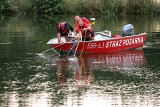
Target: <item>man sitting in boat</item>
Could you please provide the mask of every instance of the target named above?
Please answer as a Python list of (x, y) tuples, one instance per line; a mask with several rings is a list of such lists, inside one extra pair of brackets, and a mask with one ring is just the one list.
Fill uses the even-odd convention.
[(86, 24), (90, 24), (90, 21), (86, 18), (85, 17), (81, 18), (80, 16), (75, 16), (76, 24), (76, 29), (79, 24), (78, 23), (79, 20), (83, 20)]
[(76, 28), (74, 29), (74, 33), (75, 37), (74, 35), (75, 38), (77, 33), (77, 29), (79, 25), (78, 21), (79, 23), (79, 20), (83, 20), (83, 22), (84, 22), (89, 25), (90, 25), (90, 21), (86, 18), (85, 17), (81, 18), (80, 16), (75, 16), (76, 24)]
[(87, 41), (94, 40), (95, 34), (94, 36), (94, 32), (89, 24), (86, 24), (83, 20), (79, 20), (78, 22), (79, 26), (77, 26), (77, 30), (79, 34), (81, 40), (83, 41)]
[(65, 36), (65, 39), (67, 43), (69, 40), (68, 36), (69, 32), (69, 30), (73, 31), (74, 29), (73, 28), (69, 23), (65, 22), (61, 22), (61, 24), (60, 22), (57, 28), (58, 34), (58, 43), (63, 43), (62, 38), (61, 40), (61, 36)]

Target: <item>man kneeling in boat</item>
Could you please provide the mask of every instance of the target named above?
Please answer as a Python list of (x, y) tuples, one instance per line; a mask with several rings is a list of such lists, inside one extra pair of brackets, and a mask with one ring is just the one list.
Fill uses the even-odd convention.
[(58, 34), (58, 43), (63, 43), (62, 38), (61, 40), (61, 36), (65, 36), (65, 39), (67, 43), (69, 40), (68, 36), (69, 32), (69, 30), (73, 31), (74, 29), (73, 28), (69, 23), (65, 22), (61, 22), (61, 24), (60, 22), (57, 28)]
[(78, 27), (77, 25), (77, 29), (79, 33), (80, 39), (83, 41), (87, 41), (94, 40), (94, 36), (95, 38), (94, 32), (89, 24), (87, 24), (82, 20), (80, 20), (78, 21), (79, 25)]

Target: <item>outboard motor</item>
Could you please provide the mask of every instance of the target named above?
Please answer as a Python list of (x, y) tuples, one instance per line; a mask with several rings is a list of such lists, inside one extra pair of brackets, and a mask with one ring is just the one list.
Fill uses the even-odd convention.
[(134, 35), (134, 28), (132, 24), (128, 24), (124, 26), (122, 32), (122, 36), (124, 37), (125, 36), (129, 36)]

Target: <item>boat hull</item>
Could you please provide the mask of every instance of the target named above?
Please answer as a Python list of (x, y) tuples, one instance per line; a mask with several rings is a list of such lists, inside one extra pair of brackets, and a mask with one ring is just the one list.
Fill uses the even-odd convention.
[[(102, 53), (115, 52), (125, 50), (133, 49), (138, 48), (142, 48), (146, 40), (147, 34), (148, 33), (141, 33), (143, 34), (129, 36), (125, 37), (113, 38), (101, 40), (87, 41), (83, 42), (79, 42), (76, 46), (76, 48), (72, 50), (73, 52), (77, 54), (82, 53)], [(52, 45), (50, 46), (52, 47), (60, 53), (63, 52), (68, 52), (70, 50), (74, 43), (72, 42), (70, 42), (62, 44), (56, 43), (52, 43), (51, 40), (46, 44)]]

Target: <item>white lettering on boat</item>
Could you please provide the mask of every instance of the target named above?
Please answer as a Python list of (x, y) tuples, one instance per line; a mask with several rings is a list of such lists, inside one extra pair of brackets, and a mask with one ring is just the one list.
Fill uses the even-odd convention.
[(115, 41), (110, 41), (106, 42), (106, 48), (113, 47), (117, 47), (121, 46), (122, 40), (123, 39)]
[(137, 44), (145, 42), (144, 41), (143, 37), (137, 37), (133, 38), (121, 39), (108, 41), (104, 42), (106, 41), (102, 42), (92, 42), (87, 44), (87, 49), (102, 48), (112, 48), (116, 47), (127, 46)]
[(89, 49), (100, 48), (104, 48), (105, 46), (105, 42), (100, 42), (102, 43), (88, 43), (87, 48)]
[(126, 46), (134, 44), (143, 43), (143, 37), (136, 37), (138, 38), (125, 39), (123, 41), (123, 46), (128, 45)]

